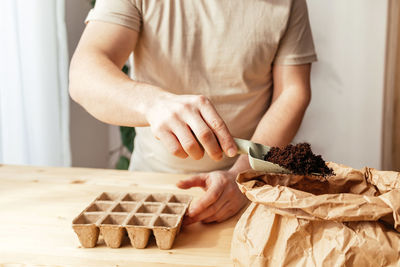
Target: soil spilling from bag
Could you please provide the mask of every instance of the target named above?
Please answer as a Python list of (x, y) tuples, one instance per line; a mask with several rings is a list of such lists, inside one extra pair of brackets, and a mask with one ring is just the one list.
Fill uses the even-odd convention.
[(302, 143), (294, 145), (289, 144), (289, 145), (283, 148), (276, 147), (272, 147), (270, 151), (264, 156), (264, 160), (277, 164), (291, 171), (295, 174), (306, 175), (317, 175), (327, 176), (334, 175), (333, 170), (327, 166), (325, 162), (320, 155), (316, 155), (312, 152), (311, 147), (309, 143)]

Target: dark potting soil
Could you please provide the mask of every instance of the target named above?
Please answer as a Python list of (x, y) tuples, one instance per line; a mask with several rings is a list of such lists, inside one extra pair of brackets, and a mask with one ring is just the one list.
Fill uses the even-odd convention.
[(289, 144), (289, 145), (283, 148), (276, 147), (272, 147), (270, 151), (264, 156), (264, 160), (277, 164), (291, 171), (295, 174), (307, 175), (314, 174), (319, 174), (323, 176), (329, 176), (334, 174), (332, 169), (327, 166), (325, 162), (320, 155), (316, 155), (312, 152), (311, 147), (309, 143), (302, 143), (294, 145)]

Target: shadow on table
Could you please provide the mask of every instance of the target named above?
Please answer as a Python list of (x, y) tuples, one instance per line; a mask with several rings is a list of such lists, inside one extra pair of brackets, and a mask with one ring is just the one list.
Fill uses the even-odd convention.
[[(220, 239), (220, 235), (224, 235), (228, 234), (225, 232), (233, 226), (236, 223), (240, 216), (237, 215), (224, 222), (220, 223), (207, 223), (209, 224), (197, 223), (182, 227), (181, 231), (177, 237), (174, 244), (173, 249), (185, 248), (208, 248), (212, 247), (217, 246)], [(228, 245), (230, 247), (230, 239)]]

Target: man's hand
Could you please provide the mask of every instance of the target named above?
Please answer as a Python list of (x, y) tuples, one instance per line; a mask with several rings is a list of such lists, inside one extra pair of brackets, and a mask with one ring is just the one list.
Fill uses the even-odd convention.
[(235, 181), (237, 173), (230, 171), (216, 171), (214, 172), (206, 173), (197, 175), (185, 180), (182, 180), (177, 183), (177, 186), (182, 189), (187, 189), (193, 187), (202, 187), (206, 192), (199, 200), (190, 206), (187, 219), (185, 219), (185, 224), (189, 224), (200, 221), (205, 223), (216, 222), (221, 222), (235, 215), (248, 201), (246, 197), (241, 193)]
[(213, 106), (209, 99), (201, 95), (177, 95), (165, 92), (166, 93), (160, 93), (158, 97), (151, 100), (145, 113), (147, 120), (151, 127), (152, 131), (156, 138), (160, 140), (171, 154), (183, 158), (190, 157), (197, 160), (202, 158), (205, 150), (211, 158), (217, 161), (222, 159), (223, 152), (230, 157), (236, 156), (237, 148), (231, 135), (226, 125)]
[(87, 111), (100, 120), (107, 123), (118, 125), (134, 127), (151, 126), (152, 131), (172, 154), (184, 158), (189, 156), (195, 159), (201, 159), (205, 150), (213, 160), (221, 160), (223, 152), (228, 156), (236, 156), (237, 148), (227, 127), (209, 100), (205, 96), (191, 95), (176, 95), (168, 92), (160, 87), (132, 80), (120, 70), (135, 46), (139, 37), (139, 33), (131, 29), (118, 25), (97, 21), (91, 21), (87, 26), (71, 63), (70, 80), (70, 93), (72, 98), (83, 106)]

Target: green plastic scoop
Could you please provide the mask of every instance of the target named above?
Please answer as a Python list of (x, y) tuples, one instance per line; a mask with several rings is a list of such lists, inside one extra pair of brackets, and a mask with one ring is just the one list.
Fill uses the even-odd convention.
[(234, 138), (234, 140), (238, 148), (238, 154), (248, 154), (249, 162), (252, 168), (257, 171), (262, 171), (276, 173), (292, 173), (288, 169), (284, 168), (277, 164), (264, 160), (264, 156), (268, 153), (271, 147), (256, 143), (244, 139)]

